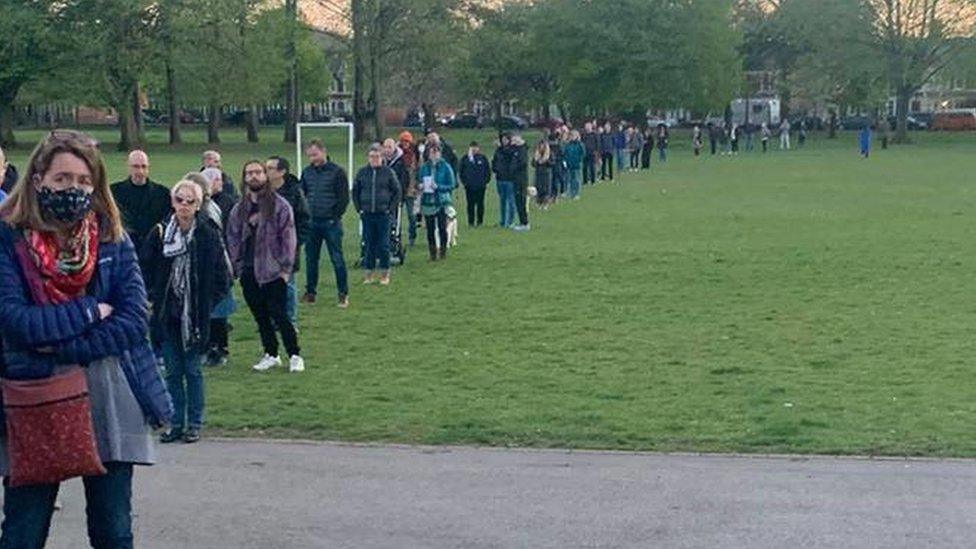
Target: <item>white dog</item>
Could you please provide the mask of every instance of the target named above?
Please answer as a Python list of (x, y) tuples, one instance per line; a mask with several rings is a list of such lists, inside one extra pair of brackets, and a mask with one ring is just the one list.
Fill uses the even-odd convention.
[(450, 248), (456, 247), (458, 243), (458, 227), (457, 214), (455, 208), (452, 206), (448, 206), (445, 211), (447, 218), (447, 224), (448, 246)]

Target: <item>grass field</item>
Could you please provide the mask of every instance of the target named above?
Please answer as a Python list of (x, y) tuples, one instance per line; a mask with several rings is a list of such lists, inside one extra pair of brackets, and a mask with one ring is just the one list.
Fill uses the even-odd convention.
[[(976, 359), (976, 222), (976, 137), (923, 135), (915, 145), (880, 151), (867, 161), (858, 159), (853, 134), (834, 141), (813, 140), (800, 152), (692, 159), (684, 138), (677, 139), (668, 165), (585, 189), (582, 202), (562, 203), (550, 212), (531, 211), (532, 233), (516, 234), (498, 229), (461, 230), (461, 244), (445, 263), (428, 264), (419, 246), (388, 288), (360, 287), (353, 271), (352, 308), (341, 312), (327, 299), (300, 309), (301, 338), (309, 368), (304, 375), (256, 374), (248, 369), (259, 353), (254, 323), (243, 309), (234, 319), (232, 366), (208, 371), (209, 429), (223, 434), (442, 444), (446, 443), (616, 449), (976, 456)], [(173, 150), (160, 145), (149, 148), (156, 176), (168, 183), (198, 164), (201, 142)], [(236, 177), (243, 159), (275, 153), (295, 154), (290, 146), (242, 144), (239, 134), (227, 135), (237, 141), (224, 145), (225, 165)], [(346, 214), (348, 260), (358, 256), (353, 214)], [(121, 178), (125, 167), (120, 155), (110, 155), (110, 173)], [(331, 268), (325, 260), (323, 297), (332, 294)], [(448, 134), (459, 150), (472, 134)], [(495, 223), (497, 199), (491, 193), (488, 218)], [(27, 151), (19, 150), (10, 156), (20, 166)]]

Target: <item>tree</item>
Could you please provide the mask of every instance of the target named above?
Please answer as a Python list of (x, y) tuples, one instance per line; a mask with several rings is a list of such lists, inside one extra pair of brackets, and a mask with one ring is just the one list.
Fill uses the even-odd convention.
[(297, 43), (298, 39), (299, 14), (297, 6), (298, 0), (285, 0), (285, 46), (284, 57), (288, 69), (285, 87), (285, 98), (286, 118), (284, 132), (284, 143), (294, 143), (297, 138), (297, 124), (300, 120), (298, 109), (300, 103), (299, 86), (299, 58), (297, 53), (298, 47)]
[(907, 141), (907, 120), (910, 99), (923, 86), (943, 71), (960, 53), (969, 42), (963, 38), (972, 37), (974, 21), (976, 21), (976, 3), (972, 0), (862, 0), (868, 13), (874, 48), (884, 61), (886, 74), (889, 85), (896, 98), (896, 142)]
[(0, 0), (0, 36), (4, 37), (0, 44), (0, 95), (0, 146), (8, 147), (16, 144), (13, 132), (14, 120), (14, 103), (25, 84), (40, 78), (48, 76), (55, 61), (57, 35), (52, 28), (52, 19), (46, 3), (40, 0)]

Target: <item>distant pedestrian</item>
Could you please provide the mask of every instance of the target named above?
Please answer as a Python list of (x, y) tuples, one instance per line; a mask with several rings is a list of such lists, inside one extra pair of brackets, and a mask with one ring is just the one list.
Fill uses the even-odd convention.
[(460, 180), (464, 186), (467, 208), (468, 227), (482, 226), (484, 220), (485, 200), (486, 190), (491, 178), (491, 167), (489, 161), (481, 152), (479, 144), (474, 141), (469, 144), (468, 153), (460, 160)]
[(519, 152), (511, 145), (511, 135), (503, 134), (500, 138), (492, 162), (492, 167), (496, 180), (496, 188), (499, 199), (499, 210), (500, 214), (499, 227), (508, 228), (514, 225), (515, 209), (515, 193), (514, 189), (516, 176), (515, 171), (515, 166), (517, 162), (516, 156)]
[(718, 144), (720, 137), (721, 130), (719, 126), (713, 122), (708, 122), (708, 134), (710, 146), (710, 151), (711, 155), (716, 155), (718, 150)]
[(860, 155), (866, 160), (870, 155), (872, 136), (871, 126), (866, 124), (860, 131), (859, 136)]
[(627, 133), (623, 123), (619, 123), (613, 132), (613, 146), (617, 170), (618, 174), (622, 173), (625, 169), (625, 157), (627, 146)]
[(579, 199), (581, 190), (581, 176), (580, 172), (587, 153), (581, 141), (581, 136), (578, 131), (574, 130), (570, 132), (570, 140), (564, 149), (564, 157), (566, 165), (568, 184), (568, 194), (571, 199), (575, 200)]
[(638, 171), (640, 167), (640, 156), (644, 141), (642, 133), (636, 128), (632, 126), (628, 128), (628, 143), (627, 147), (629, 152), (630, 160), (629, 166), (631, 171), (634, 172)]
[(532, 163), (534, 170), (534, 180), (536, 191), (536, 201), (538, 206), (543, 209), (548, 209), (551, 202), (553, 193), (552, 186), (552, 160), (548, 143), (546, 140), (540, 140), (535, 147), (533, 152)]
[(730, 141), (730, 154), (737, 155), (739, 150), (740, 130), (740, 126), (733, 123), (730, 130), (729, 143)]
[(564, 145), (568, 142), (568, 130), (564, 132), (562, 129), (553, 129), (549, 134), (547, 139), (553, 166), (552, 171), (552, 180), (553, 202), (557, 198), (565, 195), (567, 187), (563, 154)]
[(654, 136), (652, 128), (648, 127), (642, 133), (643, 137), (641, 151), (641, 169), (645, 170), (650, 168), (654, 145)]
[(801, 119), (799, 123), (798, 132), (798, 147), (803, 148), (805, 144), (807, 137), (806, 125), (805, 121)]
[(516, 149), (518, 153), (515, 157), (514, 169), (515, 179), (515, 207), (520, 222), (512, 229), (517, 232), (528, 232), (531, 228), (529, 222), (527, 205), (528, 189), (528, 155), (527, 146), (521, 135), (515, 134), (512, 138), (512, 147)]
[(601, 167), (600, 170), (600, 181), (606, 180), (613, 181), (614, 177), (614, 138), (611, 124), (608, 122), (599, 130)]
[(398, 146), (403, 153), (402, 160), (410, 180), (406, 182), (401, 181), (401, 186), (404, 190), (403, 195), (403, 209), (406, 216), (408, 229), (408, 242), (411, 247), (416, 242), (418, 218), (416, 212), (420, 208), (415, 208), (418, 192), (416, 177), (417, 166), (419, 165), (419, 154), (414, 146), (412, 134), (408, 131), (402, 131), (398, 137)]
[(581, 135), (581, 143), (584, 147), (586, 153), (583, 160), (582, 169), (582, 181), (583, 185), (592, 184), (596, 183), (596, 163), (601, 154), (600, 149), (600, 140), (599, 133), (591, 122), (587, 122), (584, 126), (584, 130)]
[(703, 145), (701, 128), (696, 124), (693, 129), (692, 141), (693, 149), (693, 153), (695, 157), (699, 157)]
[(763, 122), (760, 132), (761, 138), (762, 152), (765, 153), (768, 151), (768, 147), (769, 141), (771, 137), (771, 132), (767, 124)]
[(667, 149), (669, 145), (669, 140), (670, 132), (668, 126), (663, 123), (659, 123), (656, 142), (659, 154), (659, 160), (661, 163), (665, 163), (667, 159)]
[(791, 146), (790, 139), (791, 124), (789, 119), (784, 118), (780, 126), (780, 150), (790, 150)]

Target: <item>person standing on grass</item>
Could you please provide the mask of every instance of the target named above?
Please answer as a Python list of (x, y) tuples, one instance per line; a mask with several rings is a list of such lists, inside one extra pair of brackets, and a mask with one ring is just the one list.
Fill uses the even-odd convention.
[(708, 134), (710, 146), (710, 155), (716, 155), (718, 150), (718, 143), (720, 139), (721, 130), (719, 126), (713, 122), (708, 122)]
[(148, 267), (144, 275), (153, 314), (151, 324), (161, 344), (166, 367), (166, 381), (176, 412), (169, 431), (161, 436), (160, 443), (181, 442), (193, 443), (199, 440), (204, 418), (205, 395), (202, 368), (205, 356), (210, 350), (211, 310), (229, 293), (230, 279), (223, 242), (216, 222), (201, 210), (205, 200), (202, 189), (192, 181), (185, 179), (177, 183), (171, 191), (174, 214), (151, 233), (147, 242), (145, 263)]
[(552, 160), (549, 147), (547, 141), (543, 139), (538, 142), (533, 151), (532, 165), (535, 172), (536, 201), (538, 206), (542, 209), (547, 209), (553, 199), (552, 180)]
[(652, 128), (648, 127), (643, 130), (642, 135), (643, 135), (641, 151), (641, 170), (651, 169), (650, 168), (654, 147), (654, 133)]
[(210, 168), (215, 168), (221, 171), (223, 182), (223, 188), (235, 202), (239, 199), (236, 191), (234, 179), (222, 169), (222, 156), (217, 150), (207, 150), (202, 155), (202, 166), (201, 171)]
[(762, 149), (763, 153), (767, 153), (769, 141), (771, 137), (771, 132), (767, 124), (763, 123), (760, 130), (761, 134), (761, 139)]
[(622, 122), (619, 122), (613, 134), (614, 153), (616, 160), (617, 173), (622, 174), (625, 169), (625, 155), (627, 147), (627, 134), (625, 126)]
[(312, 139), (306, 148), (306, 154), (310, 163), (302, 172), (300, 186), (306, 197), (311, 215), (310, 233), (306, 245), (307, 272), (306, 277), (306, 289), (302, 301), (311, 304), (316, 302), (321, 249), (324, 240), (335, 273), (338, 296), (338, 307), (348, 308), (348, 275), (342, 247), (343, 230), (342, 225), (342, 217), (349, 203), (349, 185), (346, 173), (343, 169), (329, 159), (324, 145), (319, 139)]
[[(210, 348), (207, 354), (207, 366), (221, 366), (227, 363), (229, 355), (229, 333), (230, 327), (228, 319), (237, 310), (237, 303), (232, 291), (228, 291), (227, 295), (215, 304), (211, 314), (210, 329)], [(221, 170), (214, 168), (206, 168), (200, 174), (209, 181), (210, 189), (210, 203), (218, 206), (221, 213), (220, 232), (226, 255), (226, 240), (225, 236), (230, 214), (236, 204), (230, 195), (223, 190), (224, 180)]]
[(566, 166), (566, 172), (568, 183), (568, 192), (569, 198), (576, 200), (580, 199), (581, 183), (581, 178), (580, 171), (587, 153), (581, 141), (581, 134), (577, 131), (573, 129), (570, 133), (570, 139), (564, 148), (563, 153)]
[(693, 149), (693, 153), (695, 157), (701, 156), (700, 155), (703, 144), (701, 128), (696, 124), (693, 129), (692, 141)]
[(738, 124), (733, 123), (730, 130), (729, 140), (730, 144), (730, 148), (729, 153), (732, 155), (737, 155), (739, 150), (740, 128)]
[[(508, 228), (514, 224), (515, 209), (515, 166), (518, 160), (517, 156), (519, 151), (511, 145), (511, 136), (506, 133), (501, 136), (492, 161), (492, 170), (495, 174), (497, 191), (499, 198), (499, 204), (500, 216), (499, 227)], [(421, 182), (418, 175), (418, 184)]]
[(548, 134), (547, 139), (553, 166), (552, 175), (552, 181), (553, 203), (558, 198), (566, 194), (565, 168), (563, 157), (563, 148), (568, 139), (568, 132), (564, 132), (561, 128), (554, 128)]
[(301, 356), (297, 333), (287, 314), (287, 281), (293, 274), (297, 238), (292, 209), (286, 200), (275, 192), (269, 182), (265, 164), (255, 159), (244, 164), (242, 178), (245, 185), (241, 199), (231, 212), (227, 229), (227, 248), (235, 279), (240, 279), (245, 300), (257, 324), (265, 355), (253, 366), (253, 370), (264, 371), (283, 365), (279, 357), (277, 332), (281, 332), (281, 338), (289, 357), (289, 371), (293, 373), (305, 371), (304, 361)]
[[(278, 156), (271, 156), (266, 163), (267, 172), (272, 188), (289, 203), (292, 208), (297, 238), (297, 242), (293, 272), (298, 273), (300, 269), (301, 246), (307, 241), (310, 230), (311, 218), (307, 201), (298, 178), (291, 174), (289, 162), (285, 158)], [(296, 276), (294, 274), (288, 279), (287, 306), (287, 314), (297, 330), (297, 301), (298, 303)]]
[(0, 170), (2, 185), (0, 188), (5, 195), (9, 195), (13, 190), (17, 182), (18, 173), (16, 167), (8, 162), (7, 163), (5, 153), (1, 147), (0, 149)]
[(658, 127), (657, 139), (656, 140), (659, 153), (659, 160), (662, 164), (666, 162), (667, 158), (667, 150), (669, 143), (669, 129), (666, 124), (660, 123)]
[(491, 167), (487, 158), (482, 154), (478, 143), (472, 140), (467, 153), (460, 161), (460, 178), (465, 190), (467, 209), (468, 226), (472, 228), (483, 225), (484, 215), (484, 204), (486, 189), (491, 177)]
[(398, 136), (399, 142), (399, 147), (403, 153), (402, 162), (409, 176), (406, 182), (401, 179), (401, 186), (403, 190), (403, 206), (407, 220), (409, 245), (413, 246), (416, 242), (418, 218), (415, 209), (418, 192), (415, 175), (419, 161), (417, 152), (414, 146), (412, 133), (405, 131)]
[(524, 140), (521, 135), (515, 134), (512, 138), (512, 146), (516, 151), (513, 164), (515, 180), (515, 205), (519, 220), (519, 223), (512, 229), (517, 232), (526, 232), (530, 230), (527, 202), (528, 196), (528, 148)]
[(430, 131), (426, 137), (426, 147), (423, 154), (423, 160), (426, 162), (429, 158), (429, 152), (427, 148), (434, 146), (440, 149), (443, 160), (449, 164), (456, 175), (458, 170), (458, 159), (452, 147), (436, 132)]
[(592, 184), (596, 183), (596, 166), (597, 160), (600, 156), (600, 141), (599, 132), (595, 130), (593, 123), (587, 122), (584, 126), (584, 130), (581, 136), (581, 143), (584, 147), (586, 153), (583, 160), (582, 169), (583, 170), (582, 179), (583, 185)]
[(452, 167), (442, 157), (441, 149), (435, 145), (431, 145), (428, 149), (428, 160), (423, 164), (418, 172), (418, 180), (421, 192), (421, 212), (424, 216), (430, 260), (433, 261), (446, 259), (448, 246), (447, 221), (447, 208), (452, 206), (452, 193), (456, 184)]
[(631, 126), (628, 130), (629, 134), (628, 143), (628, 147), (630, 154), (630, 171), (637, 172), (640, 166), (640, 156), (644, 143), (643, 136), (639, 130), (635, 127)]
[(865, 159), (869, 158), (872, 138), (872, 133), (870, 125), (866, 124), (859, 132), (859, 137), (860, 155)]
[(807, 136), (806, 125), (805, 121), (801, 119), (799, 123), (798, 130), (798, 148), (803, 148), (805, 144)]
[(149, 175), (150, 166), (148, 157), (143, 151), (135, 150), (128, 155), (127, 166), (129, 175), (127, 179), (113, 184), (110, 190), (122, 216), (124, 226), (138, 254), (142, 253), (143, 244), (150, 231), (170, 214), (171, 208), (170, 192), (167, 188), (150, 180)]
[(790, 121), (786, 118), (784, 118), (780, 126), (780, 150), (790, 150), (790, 136), (791, 126)]
[(368, 165), (360, 170), (355, 177), (352, 193), (352, 199), (356, 210), (361, 217), (365, 247), (364, 284), (372, 284), (376, 282), (374, 271), (378, 264), (380, 272), (379, 281), (380, 285), (387, 286), (390, 282), (390, 218), (397, 210), (401, 202), (401, 185), (394, 170), (384, 163), (382, 146), (375, 142), (368, 150)]
[(41, 403), (30, 418), (8, 414), (5, 420), (10, 429), (0, 436), (0, 475), (4, 476), (4, 519), (0, 528), (0, 548), (44, 548), (59, 489), (59, 483), (12, 486), (11, 475), (25, 474), (10, 446), (15, 433), (43, 424), (69, 426), (63, 434), (77, 438), (69, 451), (63, 438), (34, 429), (35, 437), (20, 438), (21, 448), (49, 465), (80, 470), (101, 469), (83, 477), (90, 546), (120, 549), (133, 546), (132, 501), (134, 465), (152, 465), (156, 458), (150, 429), (167, 425), (173, 414), (172, 402), (148, 344), (146, 293), (132, 241), (127, 236), (107, 182), (103, 162), (94, 139), (81, 132), (57, 129), (44, 138), (31, 155), (23, 182), (0, 207), (0, 331), (3, 336), (3, 378), (6, 385), (28, 382), (36, 388), (72, 380), (86, 388), (89, 410), (68, 406), (52, 410)]
[(613, 182), (614, 174), (614, 159), (613, 155), (614, 151), (614, 141), (611, 123), (607, 122), (598, 132), (600, 144), (600, 159), (601, 157), (600, 180), (603, 181), (608, 180)]

